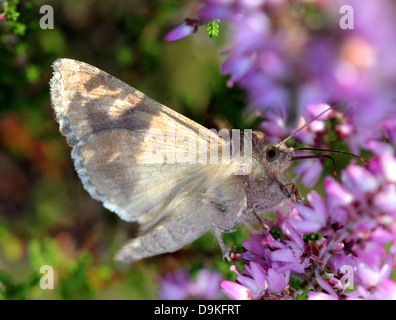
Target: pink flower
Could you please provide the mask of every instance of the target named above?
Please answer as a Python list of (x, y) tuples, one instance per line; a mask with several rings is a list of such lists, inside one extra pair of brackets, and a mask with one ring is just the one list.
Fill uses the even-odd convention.
[(308, 293), (308, 300), (338, 300), (338, 298), (337, 298), (332, 295), (321, 292), (312, 292), (312, 291)]
[(196, 32), (198, 28), (199, 20), (195, 19), (186, 19), (184, 22), (177, 26), (167, 33), (164, 39), (166, 41), (174, 41), (179, 40), (188, 36)]
[(323, 167), (319, 159), (304, 159), (294, 168), (294, 172), (302, 177), (301, 179), (301, 183), (308, 188), (312, 188), (317, 182), (321, 176), (322, 170), (323, 172)]
[(191, 298), (205, 299), (209, 300), (221, 298), (221, 293), (218, 286), (221, 276), (219, 272), (209, 270), (204, 268), (198, 272), (196, 279), (190, 279), (189, 275), (186, 269), (180, 269), (174, 272), (169, 272), (159, 279), (160, 287), (158, 295), (161, 299), (170, 300), (183, 300)]
[[(396, 24), (390, 13), (396, 8), (392, 0), (364, 1), (352, 0), (351, 4), (355, 9), (355, 24), (361, 26), (347, 32), (339, 27), (339, 15), (340, 1), (323, 0), (311, 3), (317, 16), (327, 22), (324, 26), (317, 24), (312, 28), (307, 21), (289, 13), (286, 1), (242, 0), (203, 0), (204, 7), (199, 14), (200, 21), (208, 21), (217, 18), (229, 24), (227, 57), (221, 68), (221, 74), (229, 76), (227, 84), (237, 86), (246, 92), (249, 106), (259, 111), (265, 120), (260, 126), (270, 142), (278, 142), (293, 132), (292, 127), (301, 120), (309, 121), (328, 107), (330, 102), (336, 104), (334, 109), (322, 115), (293, 137), (295, 141), (312, 147), (329, 149), (346, 143), (354, 154), (358, 154), (361, 149), (369, 150), (375, 155), (366, 166), (354, 162), (341, 172), (341, 182), (329, 177), (324, 180), (325, 200), (315, 191), (308, 192), (306, 205), (298, 204), (285, 215), (278, 212), (276, 221), (265, 221), (269, 228), (243, 242), (244, 252), (234, 256), (240, 271), (234, 266), (232, 271), (237, 274), (236, 283), (221, 281), (222, 290), (231, 298), (267, 299), (291, 299), (299, 297), (299, 289), (293, 288), (291, 279), (303, 279), (303, 290), (310, 288), (308, 299), (374, 299), (395, 297), (396, 285), (389, 277), (396, 258), (396, 93), (395, 58), (396, 42), (388, 41), (396, 36)], [(313, 160), (298, 164), (295, 170), (304, 185), (313, 186), (322, 175), (321, 161)], [(351, 273), (355, 290), (346, 291), (340, 281), (346, 274), (345, 265)], [(195, 31), (194, 26), (183, 26), (172, 38), (180, 38)], [(381, 142), (381, 138), (388, 138), (391, 143)], [(373, 22), (378, 28), (372, 28)]]
[(318, 276), (315, 277), (315, 278), (319, 285), (331, 296), (336, 300), (337, 298), (338, 300), (338, 296), (337, 294), (334, 290), (332, 286), (326, 281), (320, 277)]
[(374, 175), (370, 172), (364, 168), (360, 166), (352, 164), (347, 167), (347, 169), (342, 172), (341, 177), (343, 184), (356, 198), (360, 199), (370, 192), (375, 192), (378, 187), (378, 182)]
[(375, 299), (382, 300), (396, 300), (396, 283), (393, 281), (389, 279), (385, 279), (376, 289), (374, 293), (374, 295)]
[(301, 219), (295, 219), (291, 220), (291, 224), (298, 230), (303, 233), (314, 233), (319, 231), (326, 224), (328, 216), (327, 209), (323, 200), (315, 191), (311, 191), (308, 195), (307, 198), (310, 203), (312, 207), (305, 206), (301, 205), (295, 205), (298, 211)]
[(238, 274), (237, 281), (242, 285), (249, 289), (251, 293), (253, 299), (258, 299), (262, 297), (268, 287), (266, 279), (266, 272), (259, 264), (255, 262), (251, 262), (250, 264), (245, 267), (245, 271), (246, 271), (248, 275), (244, 275)]
[(250, 300), (252, 299), (252, 295), (249, 290), (245, 287), (237, 283), (225, 280), (223, 280), (219, 282), (221, 289), (230, 299), (235, 300)]
[(290, 275), (290, 270), (283, 273), (270, 268), (268, 271), (267, 281), (268, 285), (268, 290), (273, 293), (278, 294), (279, 294), (283, 291), (284, 291), (289, 281)]

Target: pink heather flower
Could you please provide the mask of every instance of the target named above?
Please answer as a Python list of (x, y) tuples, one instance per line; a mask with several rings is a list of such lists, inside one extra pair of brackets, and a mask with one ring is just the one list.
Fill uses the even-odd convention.
[(223, 280), (219, 282), (221, 289), (230, 299), (235, 300), (250, 300), (252, 299), (252, 295), (249, 290), (245, 287), (237, 283), (225, 280)]
[[(320, 105), (324, 102), (332, 102), (347, 104), (344, 121), (335, 124), (336, 132), (340, 138), (346, 139), (353, 152), (358, 154), (359, 148), (364, 147), (367, 139), (379, 139), (380, 133), (379, 126), (384, 123), (390, 136), (394, 138), (395, 126), (386, 121), (389, 115), (395, 115), (393, 104), (395, 97), (392, 89), (396, 83), (396, 75), (390, 71), (396, 64), (390, 53), (395, 51), (395, 44), (387, 41), (396, 37), (395, 24), (390, 13), (396, 8), (391, 0), (381, 0), (373, 2), (364, 2), (356, 0), (349, 4), (358, 9), (354, 10), (355, 24), (360, 26), (347, 32), (339, 27), (339, 8), (345, 3), (341, 0), (337, 1), (327, 0), (311, 4), (316, 7), (316, 13), (328, 23), (314, 26), (319, 32), (311, 32), (305, 20), (297, 15), (287, 15), (288, 9), (285, 1), (251, 1), (230, 0), (226, 1), (204, 0), (204, 8), (199, 12), (201, 20), (217, 18), (230, 25), (228, 51), (228, 58), (223, 64), (222, 73), (230, 76), (229, 83), (237, 85), (246, 91), (251, 106), (264, 111), (273, 110), (281, 106), (289, 106), (293, 103), (289, 97), (296, 97), (299, 108), (295, 122), (300, 114), (310, 117), (304, 111), (305, 106)], [(312, 141), (312, 135), (323, 135), (327, 126), (322, 118), (311, 124), (306, 136), (301, 132), (300, 139), (305, 142), (320, 142), (316, 139)], [(368, 26), (373, 20), (377, 26), (375, 34)], [(290, 94), (290, 83), (295, 90)], [(291, 35), (291, 31), (296, 29), (300, 31)], [(322, 148), (325, 141), (320, 141)]]
[(267, 288), (268, 286), (266, 280), (266, 273), (264, 269), (256, 262), (252, 262), (252, 263), (246, 266), (245, 271), (250, 275), (247, 276), (240, 274), (235, 270), (233, 271), (238, 274), (237, 279), (238, 282), (248, 288), (251, 293), (253, 299), (257, 299), (261, 297)]
[(377, 286), (383, 281), (389, 277), (391, 272), (391, 266), (388, 262), (381, 266), (380, 265), (370, 266), (364, 263), (359, 263), (356, 268), (356, 272), (360, 283), (367, 288), (372, 288)]
[(384, 211), (392, 212), (393, 214), (396, 213), (396, 185), (392, 184), (393, 185), (388, 185), (383, 188), (383, 190), (376, 195), (373, 200), (373, 204), (377, 207)]
[[(307, 104), (305, 108), (307, 115), (308, 120), (312, 119), (316, 117), (320, 114), (323, 113), (316, 121), (323, 121), (334, 117), (335, 113), (335, 111), (331, 109), (329, 111), (330, 105), (328, 104), (322, 103), (318, 103), (314, 104), (310, 103), (312, 104)], [(326, 112), (324, 111), (329, 110)]]
[(331, 177), (326, 177), (324, 181), (324, 185), (328, 202), (329, 210), (333, 212), (336, 208), (341, 207), (346, 207), (351, 204), (354, 199), (354, 197), (346, 188)]
[[(324, 183), (326, 202), (314, 190), (307, 195), (308, 205), (297, 204), (287, 215), (277, 212), (277, 221), (264, 221), (270, 227), (261, 234), (252, 234), (251, 239), (242, 242), (245, 252), (235, 255), (235, 260), (245, 264), (240, 273), (234, 266), (233, 270), (237, 275), (237, 283), (247, 289), (253, 299), (296, 299), (300, 291), (290, 287), (290, 278), (295, 277), (301, 278), (315, 290), (308, 293), (308, 299), (389, 299), (396, 294), (395, 282), (389, 279), (396, 260), (396, 219), (393, 190), (396, 190), (396, 184), (390, 179), (386, 179), (383, 168), (396, 159), (389, 152), (383, 163), (378, 162), (379, 170), (371, 166), (361, 167), (351, 163), (341, 174), (342, 184), (327, 176)], [(318, 232), (322, 235), (311, 240), (310, 236)], [(389, 249), (385, 250), (385, 244)]]
[(187, 270), (182, 269), (172, 273), (167, 273), (160, 281), (160, 287), (158, 295), (161, 299), (170, 300), (182, 300), (187, 299), (189, 294), (188, 291), (188, 287), (189, 279), (188, 275)]
[(296, 205), (296, 208), (301, 218), (302, 219), (292, 219), (291, 224), (299, 231), (303, 233), (313, 233), (318, 232), (321, 228), (325, 226), (327, 221), (328, 216), (327, 209), (323, 200), (315, 191), (311, 191), (308, 195), (307, 198), (312, 207), (312, 208), (306, 206), (300, 205)]
[(376, 191), (378, 187), (378, 183), (374, 175), (364, 168), (360, 166), (352, 164), (352, 165), (348, 166), (347, 169), (342, 172), (341, 179), (345, 187), (357, 198), (363, 197), (368, 193)]
[(319, 159), (303, 159), (294, 169), (294, 173), (295, 173), (300, 176), (301, 176), (301, 183), (308, 188), (314, 187), (321, 176), (323, 170), (323, 166), (320, 161)]
[(253, 60), (250, 56), (242, 57), (234, 55), (232, 55), (222, 64), (221, 69), (221, 74), (229, 74), (232, 70), (232, 74), (228, 81), (228, 85), (231, 86), (236, 82), (241, 80), (247, 73), (250, 70), (253, 65), (254, 61)]
[(338, 300), (338, 298), (337, 298), (332, 295), (321, 292), (312, 292), (312, 291), (308, 293), (308, 300)]
[(320, 277), (318, 276), (315, 277), (315, 278), (319, 285), (330, 295), (335, 299), (338, 299), (338, 295), (329, 283)]
[[(261, 123), (259, 129), (263, 131), (266, 135), (267, 140), (272, 143), (277, 143), (290, 134), (290, 130), (286, 129), (286, 109), (281, 107), (278, 108), (265, 113), (266, 120)], [(264, 115), (259, 114), (263, 117)]]
[(367, 143), (367, 149), (379, 157), (380, 157), (384, 154), (386, 154), (393, 155), (395, 151), (395, 146), (393, 146), (387, 143), (381, 141), (375, 140), (368, 140)]
[[(261, 234), (251, 234), (251, 240), (243, 240), (243, 246), (250, 251), (238, 255), (238, 259), (247, 263), (240, 273), (234, 265), (230, 269), (237, 274), (236, 282), (248, 290), (250, 299), (274, 298), (279, 295), (286, 298), (285, 291), (288, 287), (290, 279), (291, 272), (302, 272), (308, 265), (308, 261), (301, 256), (304, 252), (304, 243), (301, 237), (298, 233), (280, 213), (278, 213), (278, 222), (271, 227), (280, 228), (279, 231), (274, 233), (275, 237), (269, 232), (265, 231)], [(234, 298), (237, 293), (223, 290), (230, 298)], [(243, 289), (238, 286), (232, 288), (239, 293), (244, 294)], [(277, 236), (288, 237), (284, 239), (277, 239)], [(266, 223), (271, 224), (268, 220)]]
[(350, 124), (346, 123), (342, 123), (335, 126), (335, 131), (338, 137), (344, 140), (347, 140), (353, 133), (353, 126)]
[(193, 297), (195, 298), (209, 300), (217, 299), (221, 298), (221, 293), (218, 286), (221, 276), (219, 272), (209, 270), (204, 268), (198, 272), (196, 279), (190, 279), (189, 275), (186, 269), (181, 269), (174, 272), (169, 272), (162, 278), (160, 278), (160, 287), (158, 295), (161, 299), (168, 300), (185, 300)]
[(373, 295), (375, 299), (380, 300), (396, 300), (396, 282), (393, 281), (388, 279), (384, 279), (381, 283), (376, 289)]
[(268, 285), (268, 290), (273, 293), (278, 294), (282, 293), (285, 289), (289, 282), (290, 274), (290, 270), (287, 271), (283, 273), (284, 272), (279, 272), (271, 268), (268, 271), (267, 281)]
[(177, 26), (167, 33), (164, 39), (166, 41), (174, 41), (179, 40), (188, 36), (196, 32), (198, 28), (199, 20), (195, 19), (186, 19), (184, 22)]
[(387, 182), (394, 183), (396, 182), (396, 160), (393, 156), (393, 155), (385, 153), (380, 158), (380, 162), (383, 172), (385, 178)]
[(384, 120), (383, 124), (384, 130), (385, 128), (386, 137), (389, 138), (390, 141), (395, 148), (396, 144), (396, 117), (394, 114), (393, 116), (389, 116), (388, 118)]
[[(339, 25), (340, 19), (339, 9), (344, 4), (344, 0), (326, 0), (309, 4), (315, 8), (316, 16), (327, 23), (313, 26), (295, 12), (291, 14), (287, 1), (202, 0), (204, 7), (197, 13), (198, 19), (188, 19), (165, 36), (167, 41), (173, 41), (187, 36), (196, 31), (197, 25), (217, 18), (230, 25), (228, 34), (227, 57), (221, 68), (221, 73), (229, 76), (228, 85), (235, 85), (245, 90), (251, 107), (267, 112), (297, 104), (296, 114), (293, 119), (296, 124), (302, 114), (307, 119), (313, 116), (313, 112), (327, 106), (329, 102), (345, 106), (342, 119), (336, 114), (330, 112), (314, 122), (296, 137), (302, 143), (317, 147), (326, 147), (327, 140), (322, 138), (327, 128), (326, 119), (335, 119), (334, 129), (339, 138), (346, 140), (352, 152), (357, 154), (360, 148), (365, 148), (368, 139), (379, 139), (384, 132), (394, 141), (396, 126), (388, 119), (396, 117), (396, 109), (394, 108), (396, 77), (390, 70), (396, 69), (396, 63), (392, 54), (396, 47), (395, 43), (387, 40), (396, 38), (396, 24), (391, 14), (396, 8), (392, 0), (364, 1), (354, 0), (348, 4), (359, 9), (354, 10), (354, 22), (360, 27), (349, 30), (342, 30)], [(377, 26), (376, 31), (366, 26), (371, 24)], [(266, 132), (265, 127), (270, 127), (267, 122), (263, 127)]]
[[(227, 84), (237, 86), (246, 92), (250, 108), (257, 109), (265, 120), (260, 126), (270, 141), (276, 143), (289, 135), (294, 124), (310, 121), (330, 104), (335, 105), (334, 110), (327, 112), (292, 138), (296, 141), (315, 148), (331, 148), (331, 144), (345, 142), (353, 153), (358, 154), (362, 148), (375, 154), (368, 165), (350, 164), (341, 172), (339, 182), (330, 176), (324, 179), (324, 199), (315, 190), (308, 193), (307, 204), (297, 204), (287, 214), (277, 213), (276, 221), (264, 221), (270, 228), (242, 242), (244, 252), (234, 255), (240, 270), (234, 265), (230, 268), (236, 275), (236, 282), (220, 281), (221, 288), (231, 299), (295, 299), (309, 288), (308, 299), (396, 299), (396, 283), (389, 278), (396, 261), (396, 93), (396, 61), (394, 57), (396, 42), (388, 40), (396, 38), (396, 22), (392, 17), (396, 4), (393, 0), (360, 1), (352, 0), (347, 3), (354, 8), (355, 29), (342, 31), (339, 24), (341, 5), (345, 4), (345, 0), (323, 0), (310, 3), (319, 19), (309, 20), (295, 12), (290, 14), (289, 1), (239, 0), (202, 0), (204, 6), (199, 13), (199, 21), (209, 21), (217, 18), (229, 24), (227, 50), (222, 51), (227, 57), (221, 68), (221, 74), (229, 76)], [(321, 174), (321, 160), (298, 164), (295, 169), (304, 184), (313, 186)], [(342, 286), (346, 278), (354, 287), (348, 290)], [(294, 287), (292, 280), (300, 280), (302, 286)], [(389, 139), (389, 143), (382, 142), (383, 138)], [(314, 21), (326, 21), (322, 25)]]
[(219, 282), (221, 278), (221, 274), (215, 271), (211, 271), (207, 269), (203, 269), (199, 271), (195, 280), (191, 282), (189, 289), (190, 295), (197, 298), (207, 300), (219, 299), (221, 297), (221, 293), (219, 291)]

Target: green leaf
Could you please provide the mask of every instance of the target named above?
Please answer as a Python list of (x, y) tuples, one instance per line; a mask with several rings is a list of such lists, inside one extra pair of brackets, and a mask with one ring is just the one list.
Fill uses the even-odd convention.
[(220, 21), (219, 19), (216, 19), (212, 21), (208, 23), (207, 22), (206, 29), (208, 34), (211, 38), (219, 35), (219, 31), (220, 27), (219, 25)]

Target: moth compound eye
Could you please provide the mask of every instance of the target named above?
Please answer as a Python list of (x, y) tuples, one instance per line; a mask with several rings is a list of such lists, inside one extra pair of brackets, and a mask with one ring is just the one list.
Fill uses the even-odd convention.
[(278, 149), (274, 147), (269, 147), (266, 152), (266, 157), (268, 162), (272, 162), (276, 160), (279, 156), (279, 149)]

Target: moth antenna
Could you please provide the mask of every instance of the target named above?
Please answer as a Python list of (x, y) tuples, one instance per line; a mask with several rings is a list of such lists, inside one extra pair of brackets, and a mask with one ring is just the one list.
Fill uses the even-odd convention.
[(300, 148), (294, 148), (295, 151), (320, 151), (333, 153), (344, 154), (355, 158), (367, 164), (369, 164), (369, 161), (361, 157), (354, 154), (348, 152), (330, 149), (326, 149), (310, 147), (304, 147)]
[(281, 143), (285, 143), (288, 140), (294, 136), (309, 125), (310, 124), (321, 116), (325, 113), (333, 108), (331, 106), (325, 110), (318, 115), (316, 116), (296, 131), (283, 140)]
[(329, 155), (308, 155), (306, 156), (296, 156), (291, 159), (296, 160), (309, 159), (322, 158), (326, 158), (331, 160), (333, 164), (333, 172), (335, 180), (337, 177), (336, 168), (336, 164), (334, 158)]
[[(354, 157), (367, 164), (369, 164), (369, 161), (361, 157), (351, 153), (343, 151), (329, 149), (325, 149), (309, 147), (303, 147), (301, 148), (296, 148), (293, 150), (298, 151), (320, 151), (336, 153), (343, 154)], [(336, 165), (334, 160), (335, 159), (330, 156), (325, 154), (320, 154), (322, 155), (316, 155), (300, 156), (296, 156), (291, 159), (296, 160), (308, 159), (319, 158), (326, 158), (331, 159), (331, 160), (333, 164), (334, 177), (336, 178)]]

